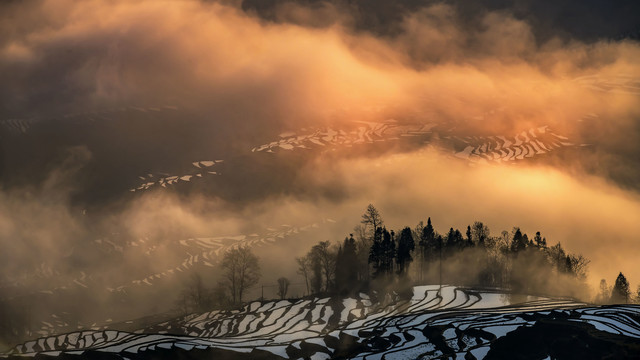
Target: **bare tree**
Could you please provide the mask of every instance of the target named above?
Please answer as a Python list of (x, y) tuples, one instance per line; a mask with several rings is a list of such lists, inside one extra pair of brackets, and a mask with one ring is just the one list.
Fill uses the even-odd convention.
[(309, 254), (312, 261), (312, 263), (319, 264), (320, 267), (325, 280), (325, 286), (324, 290), (329, 291), (333, 282), (334, 271), (335, 269), (336, 256), (335, 252), (330, 247), (330, 241), (324, 241), (314, 245), (312, 249)]
[(287, 278), (283, 277), (282, 277), (277, 280), (278, 284), (278, 295), (279, 295), (282, 300), (286, 297), (290, 283), (290, 282)]
[(187, 303), (192, 311), (196, 311), (200, 312), (206, 310), (211, 304), (211, 300), (210, 291), (205, 287), (201, 276), (197, 273), (193, 273), (190, 278), (188, 284), (186, 291)]
[(475, 244), (484, 245), (487, 240), (490, 236), (490, 231), (488, 227), (481, 222), (475, 221), (471, 227), (470, 232), (472, 239)]
[(362, 216), (361, 222), (364, 226), (370, 233), (370, 237), (372, 238), (377, 228), (382, 227), (383, 223), (382, 217), (377, 209), (371, 204), (369, 204), (365, 212)]
[(568, 261), (567, 262), (569, 267), (570, 272), (580, 280), (585, 280), (587, 276), (588, 266), (591, 260), (586, 259), (582, 254), (574, 255), (572, 254), (567, 257)]
[(298, 268), (297, 273), (305, 278), (306, 290), (306, 294), (309, 295), (310, 293), (310, 283), (311, 267), (312, 265), (309, 256), (302, 256), (304, 257), (300, 257), (296, 258), (296, 262), (298, 263)]
[(224, 283), (229, 291), (233, 304), (242, 303), (243, 292), (257, 283), (261, 275), (257, 257), (251, 251), (248, 247), (237, 247), (226, 252), (222, 260), (222, 264)]

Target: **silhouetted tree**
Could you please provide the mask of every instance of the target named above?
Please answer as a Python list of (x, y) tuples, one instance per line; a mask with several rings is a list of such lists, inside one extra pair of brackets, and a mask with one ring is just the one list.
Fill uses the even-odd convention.
[(453, 252), (461, 250), (465, 246), (463, 237), (461, 233), (458, 229), (455, 230), (451, 227), (448, 233), (445, 246), (447, 250), (447, 254), (452, 254)]
[(358, 278), (360, 281), (367, 282), (370, 277), (369, 252), (373, 242), (373, 237), (370, 237), (367, 233), (364, 226), (361, 223), (354, 228), (356, 240), (357, 267), (358, 269)]
[(475, 221), (473, 225), (471, 230), (472, 236), (474, 242), (481, 246), (484, 246), (487, 239), (489, 239), (490, 235), (490, 231), (488, 227), (483, 224), (482, 222), (476, 221)]
[(626, 304), (629, 300), (630, 294), (630, 287), (629, 283), (624, 275), (620, 272), (616, 279), (615, 284), (612, 291), (611, 298), (614, 303), (625, 302)]
[(568, 273), (571, 268), (568, 268), (567, 259), (566, 261), (567, 256), (560, 242), (557, 244), (546, 249), (549, 259), (559, 273)]
[(612, 289), (610, 289), (605, 279), (601, 279), (599, 286), (599, 289), (598, 302), (603, 303), (607, 303), (610, 301), (610, 297)]
[(311, 271), (312, 265), (309, 256), (297, 257), (296, 261), (298, 265), (297, 273), (304, 277), (305, 281), (306, 289), (306, 294), (309, 295), (310, 293), (310, 285)]
[(410, 262), (414, 259), (412, 259), (411, 253), (415, 248), (415, 244), (412, 233), (411, 229), (409, 227), (405, 227), (401, 232), (400, 237), (398, 243), (398, 247), (397, 252), (396, 261), (398, 265), (398, 274), (405, 275)]
[(419, 245), (421, 256), (421, 276), (424, 276), (425, 263), (426, 264), (436, 259), (437, 245), (435, 239), (435, 232), (430, 218), (429, 216), (426, 227), (424, 226), (420, 235)]
[(466, 242), (465, 247), (470, 247), (474, 246), (474, 244), (472, 238), (471, 228), (468, 224), (466, 232)]
[(290, 283), (290, 282), (287, 278), (283, 277), (282, 277), (277, 280), (278, 284), (278, 295), (279, 295), (282, 300), (286, 297)]
[(222, 260), (223, 282), (226, 287), (229, 291), (233, 304), (237, 304), (242, 302), (242, 297), (245, 291), (257, 283), (260, 277), (260, 269), (257, 258), (248, 247), (237, 247), (226, 252)]
[(378, 277), (389, 274), (393, 271), (393, 264), (396, 250), (395, 247), (395, 243), (391, 236), (391, 233), (384, 228), (377, 230), (376, 232), (375, 239), (370, 251), (370, 256), (369, 260), (375, 270), (374, 277)]
[(320, 261), (317, 257), (311, 257), (311, 269), (312, 273), (311, 282), (311, 288), (313, 293), (318, 293), (322, 292), (322, 267)]
[(376, 277), (380, 274), (383, 254), (382, 243), (382, 235), (383, 229), (378, 227), (375, 232), (374, 238), (369, 253), (369, 259), (368, 257), (369, 264), (371, 264), (374, 270), (373, 276)]
[(357, 246), (352, 234), (351, 234), (349, 238), (345, 238), (344, 242), (338, 251), (336, 262), (335, 279), (336, 289), (339, 293), (344, 294), (355, 291), (358, 279)]
[(590, 261), (580, 254), (577, 255), (569, 254), (566, 259), (566, 265), (568, 269), (568, 272), (577, 278), (581, 280), (586, 279), (588, 264), (589, 266)]
[(546, 242), (546, 238), (542, 238), (541, 235), (540, 231), (538, 231), (535, 236), (534, 238), (535, 246), (537, 246), (539, 248), (546, 248), (547, 246)]
[(190, 277), (183, 295), (184, 307), (190, 311), (200, 312), (204, 311), (212, 306), (212, 298), (210, 290), (205, 287), (200, 274), (194, 272)]
[(393, 268), (396, 251), (396, 246), (395, 241), (390, 232), (383, 228), (383, 233), (382, 231), (383, 238), (382, 243), (382, 264), (384, 274), (389, 274), (393, 272)]
[(456, 241), (455, 230), (451, 227), (448, 233), (447, 234), (445, 246), (448, 249), (452, 249), (456, 247)]
[(520, 229), (520, 228), (515, 227), (517, 228), (514, 228), (514, 233), (511, 244), (511, 251), (515, 253), (516, 253), (523, 250), (527, 248), (528, 243), (528, 239), (523, 236)]
[[(314, 264), (319, 264), (321, 271), (321, 278), (324, 277), (325, 283), (324, 290), (327, 291), (331, 290), (335, 268), (335, 254), (330, 250), (330, 241), (323, 241), (313, 246), (311, 250), (310, 255)], [(315, 275), (315, 269), (314, 272)]]
[(378, 210), (371, 204), (369, 204), (365, 212), (362, 216), (361, 222), (370, 233), (372, 238), (379, 227), (383, 227), (383, 221), (381, 216)]

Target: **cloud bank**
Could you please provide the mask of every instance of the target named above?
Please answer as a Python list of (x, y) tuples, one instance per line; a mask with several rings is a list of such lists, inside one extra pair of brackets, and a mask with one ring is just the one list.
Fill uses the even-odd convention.
[[(552, 242), (560, 241), (569, 251), (580, 252), (592, 260), (591, 284), (622, 271), (634, 282), (640, 281), (640, 272), (634, 265), (639, 253), (637, 216), (640, 212), (640, 108), (639, 104), (640, 46), (632, 40), (584, 42), (548, 27), (541, 38), (540, 26), (512, 11), (482, 11), (469, 21), (468, 8), (437, 2), (397, 14), (393, 23), (366, 26), (358, 9), (339, 3), (299, 4), (288, 2), (274, 5), (269, 15), (235, 2), (162, 1), (49, 1), (5, 2), (0, 8), (0, 120), (21, 119), (37, 122), (42, 129), (18, 138), (3, 134), (3, 176), (10, 178), (17, 167), (37, 161), (30, 154), (12, 146), (28, 139), (44, 149), (71, 150), (65, 161), (49, 162), (43, 179), (14, 178), (1, 194), (2, 273), (6, 279), (27, 273), (47, 260), (60, 272), (74, 274), (86, 264), (70, 262), (68, 250), (117, 231), (126, 239), (149, 237), (169, 242), (185, 237), (244, 233), (286, 222), (309, 223), (319, 214), (339, 220), (338, 228), (309, 239), (295, 251), (304, 252), (305, 246), (320, 240), (339, 240), (349, 233), (367, 203), (374, 203), (393, 227), (411, 226), (430, 215), (442, 233), (450, 226), (462, 228), (477, 219), (486, 222), (496, 234), (520, 225), (530, 235), (539, 230)], [(119, 175), (135, 165), (140, 154), (147, 156), (139, 171), (148, 171), (150, 159), (161, 165), (180, 157), (241, 153), (236, 159), (266, 154), (248, 154), (250, 148), (285, 131), (324, 126), (349, 129), (355, 121), (388, 121), (444, 124), (465, 136), (511, 135), (535, 127), (548, 126), (586, 147), (558, 153), (531, 164), (472, 167), (454, 160), (428, 146), (407, 150), (401, 146), (364, 154), (341, 149), (237, 164), (248, 167), (227, 188), (246, 195), (240, 203), (221, 194), (151, 195), (110, 199), (110, 207), (82, 215), (83, 201), (73, 194), (101, 192), (101, 187), (89, 187), (90, 170)], [(99, 112), (77, 118), (86, 127), (105, 109), (154, 106), (159, 103), (181, 111), (140, 131), (121, 118), (111, 130), (114, 138), (75, 138), (70, 130), (61, 133), (59, 120), (70, 114)], [(168, 249), (152, 263), (131, 254), (124, 259), (125, 267), (152, 272), (175, 260)], [(161, 155), (154, 156), (157, 142), (146, 143), (146, 136), (169, 140)], [(124, 274), (107, 274), (120, 281)], [(234, 165), (227, 161), (230, 176)]]

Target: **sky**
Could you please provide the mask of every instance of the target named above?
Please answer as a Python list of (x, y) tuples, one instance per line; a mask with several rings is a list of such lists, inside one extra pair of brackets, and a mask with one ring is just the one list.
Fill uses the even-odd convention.
[[(377, 205), (389, 227), (413, 226), (430, 216), (441, 233), (482, 220), (495, 235), (519, 225), (530, 237), (536, 232), (591, 260), (589, 282), (595, 288), (602, 277), (611, 284), (621, 270), (634, 285), (640, 283), (640, 221), (640, 45), (637, 41), (640, 12), (637, 2), (431, 1), (392, 2), (386, 1), (106, 1), (34, 1), (4, 1), (0, 7), (0, 156), (0, 229), (2, 277), (6, 283), (26, 276), (44, 263), (68, 277), (89, 266), (99, 255), (80, 251), (88, 242), (107, 236), (156, 237), (168, 242), (184, 237), (233, 235), (285, 224), (300, 226), (330, 217), (338, 225), (296, 247), (298, 254), (319, 240), (339, 241), (352, 232), (369, 202)], [(451, 137), (509, 137), (538, 128), (547, 128), (574, 144), (524, 161), (477, 163), (454, 156), (465, 147), (451, 143)], [(426, 140), (389, 139), (372, 144), (257, 152), (250, 150), (292, 134), (305, 135), (324, 128), (355, 132), (362, 123), (384, 123), (430, 127)], [(223, 159), (212, 168), (220, 171), (203, 182), (131, 193), (149, 173), (157, 177), (193, 173), (192, 161)], [(125, 258), (128, 267), (158, 268), (174, 259), (166, 252), (152, 265), (132, 255)], [(284, 249), (276, 247), (264, 253), (265, 267), (276, 266)], [(109, 276), (125, 279), (123, 274), (112, 271)], [(278, 270), (295, 272), (295, 264)]]

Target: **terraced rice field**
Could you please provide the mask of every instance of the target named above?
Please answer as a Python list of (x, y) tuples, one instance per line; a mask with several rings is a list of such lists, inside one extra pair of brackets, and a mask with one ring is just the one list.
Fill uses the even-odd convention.
[(275, 358), (296, 359), (300, 358), (325, 359), (339, 357), (366, 359), (469, 358), (482, 359), (500, 350), (501, 340), (508, 336), (512, 340), (524, 331), (533, 331), (543, 326), (574, 327), (596, 338), (618, 338), (637, 344), (640, 340), (640, 306), (622, 305), (611, 307), (597, 307), (569, 300), (530, 296), (525, 296), (518, 300), (504, 293), (435, 285), (414, 287), (411, 299), (402, 299), (388, 294), (382, 301), (372, 301), (366, 293), (350, 298), (317, 298), (249, 303), (239, 311), (214, 311), (165, 322), (133, 332), (123, 332), (115, 330), (97, 331), (84, 331), (37, 339), (15, 347), (9, 354), (33, 356), (37, 354), (58, 355), (65, 353), (80, 355), (97, 355), (96, 352), (118, 358), (160, 357), (179, 352), (202, 354), (212, 351), (232, 358), (244, 355), (260, 358)]

